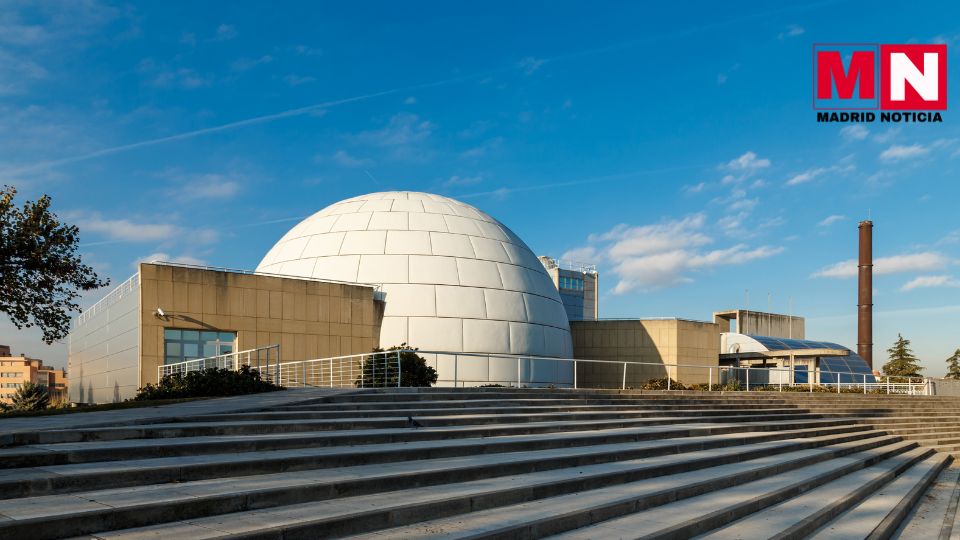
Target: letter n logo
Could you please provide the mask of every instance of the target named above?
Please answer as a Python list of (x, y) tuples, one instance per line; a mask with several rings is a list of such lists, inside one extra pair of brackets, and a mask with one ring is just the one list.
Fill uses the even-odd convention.
[(881, 48), (880, 61), (881, 67), (880, 94), (881, 108), (885, 110), (945, 110), (947, 106), (947, 67), (946, 44), (903, 45), (883, 44)]

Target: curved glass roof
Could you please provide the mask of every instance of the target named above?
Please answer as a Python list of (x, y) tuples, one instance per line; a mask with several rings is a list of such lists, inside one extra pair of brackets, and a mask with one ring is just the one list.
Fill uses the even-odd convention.
[(875, 383), (877, 379), (872, 375), (872, 371), (864, 359), (848, 348), (835, 343), (829, 342), (749, 335), (753, 339), (760, 343), (770, 351), (785, 350), (814, 349), (836, 349), (849, 351), (847, 356), (829, 356), (821, 357), (819, 361), (820, 377), (820, 383), (833, 384), (839, 382), (843, 384), (858, 383), (864, 382), (863, 375), (866, 375), (866, 383)]

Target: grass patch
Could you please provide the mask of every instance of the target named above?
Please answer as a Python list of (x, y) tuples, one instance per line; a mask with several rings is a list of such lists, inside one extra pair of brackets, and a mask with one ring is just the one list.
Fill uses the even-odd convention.
[(131, 401), (94, 405), (83, 405), (75, 407), (52, 408), (34, 411), (16, 411), (0, 412), (0, 419), (10, 418), (27, 417), (52, 416), (57, 415), (104, 411), (154, 407), (164, 405), (194, 401), (207, 398), (181, 398), (179, 399), (163, 399), (148, 401)]

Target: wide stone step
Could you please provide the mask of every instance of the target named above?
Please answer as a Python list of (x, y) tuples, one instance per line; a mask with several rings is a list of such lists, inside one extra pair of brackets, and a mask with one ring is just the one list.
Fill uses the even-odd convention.
[(703, 539), (720, 540), (742, 538), (745, 530), (764, 538), (805, 538), (825, 524), (847, 510), (860, 504), (894, 479), (916, 465), (924, 469), (941, 468), (949, 458), (945, 456), (938, 456), (928, 449), (916, 449), (899, 457), (836, 480), (799, 496), (735, 522), (702, 537)]
[(468, 408), (497, 408), (503, 406), (521, 406), (525, 407), (610, 405), (661, 406), (683, 405), (688, 406), (711, 406), (718, 405), (734, 407), (764, 406), (789, 407), (797, 408), (801, 405), (783, 400), (758, 400), (748, 399), (734, 400), (721, 398), (707, 399), (658, 399), (624, 398), (615, 399), (594, 397), (594, 398), (546, 399), (525, 399), (519, 398), (507, 399), (446, 400), (382, 402), (384, 401), (358, 403), (350, 402), (322, 403), (302, 403), (273, 407), (269, 410), (282, 411), (307, 410), (322, 411), (330, 410), (337, 411), (407, 408), (440, 408), (445, 409)]
[[(327, 440), (337, 444), (366, 444), (383, 441), (383, 434), (405, 434), (400, 437), (407, 440), (422, 440), (428, 438), (449, 438), (572, 431), (579, 431), (648, 425), (681, 424), (707, 422), (756, 422), (762, 419), (773, 421), (838, 420), (804, 412), (792, 412), (788, 414), (713, 416), (687, 416), (682, 413), (672, 416), (596, 419), (585, 421), (518, 422), (506, 424), (488, 423), (453, 425), (412, 429), (407, 417), (390, 422), (395, 426), (374, 429), (320, 430), (298, 429), (296, 422), (286, 422), (284, 426), (294, 426), (287, 430), (269, 430), (265, 433), (250, 433), (231, 425), (221, 430), (212, 429), (218, 423), (209, 423), (195, 432), (181, 430), (182, 424), (131, 429), (121, 428), (89, 429), (36, 432), (22, 435), (33, 442), (0, 449), (0, 468), (13, 465), (23, 448), (29, 448), (30, 453), (36, 455), (51, 451), (80, 448), (68, 446), (57, 447), (53, 445), (83, 444), (89, 442), (138, 441), (147, 440), (153, 441), (150, 446), (163, 447), (167, 441), (189, 438), (236, 437), (248, 437), (254, 442), (271, 435), (278, 440), (294, 437), (313, 437), (314, 442)], [(238, 451), (243, 451), (244, 445), (240, 445)]]
[[(868, 426), (813, 427), (796, 429), (791, 425), (746, 426), (741, 424), (707, 424), (682, 428), (671, 426), (656, 426), (583, 433), (564, 433), (457, 440), (436, 440), (351, 447), (308, 448), (267, 452), (216, 454), (197, 456), (142, 459), (52, 466), (40, 468), (7, 469), (0, 472), (0, 499), (83, 491), (100, 488), (111, 488), (286, 472), (404, 461), (606, 444), (652, 442), (651, 446), (638, 446), (637, 454), (628, 454), (629, 459), (770, 441), (831, 435), (848, 434), (854, 439), (871, 432)], [(609, 459), (625, 459), (619, 448)]]
[[(899, 471), (905, 470), (931, 454), (930, 450), (914, 448), (905, 443), (895, 451), (882, 453), (874, 451), (864, 452), (864, 459), (848, 462), (841, 458), (742, 485), (719, 490), (660, 508), (647, 509), (552, 537), (565, 540), (597, 538), (688, 538), (701, 535), (705, 538), (774, 538), (785, 529), (797, 525), (810, 514), (802, 514), (797, 501), (807, 502), (806, 494), (839, 483), (860, 485), (864, 482), (881, 477), (886, 480)], [(762, 515), (765, 519), (753, 519)]]
[[(559, 475), (543, 474), (544, 481), (528, 488), (554, 495), (592, 489), (687, 471), (700, 470), (736, 462), (780, 454), (804, 455), (809, 464), (897, 442), (893, 437), (859, 434), (853, 440), (848, 434), (765, 442), (733, 447), (638, 459), (609, 461), (616, 451), (625, 457), (645, 446), (652, 448), (664, 442), (558, 449), (546, 451), (405, 462), (395, 464), (348, 467), (327, 471), (308, 471), (96, 491), (0, 501), (0, 513), (13, 521), (0, 522), (0, 537), (15, 537), (29, 530), (33, 538), (96, 533), (107, 523), (133, 527), (211, 515), (373, 493), (555, 470)], [(803, 462), (798, 458), (794, 462), (798, 467)], [(801, 450), (815, 450), (801, 454)]]
[[(960, 502), (960, 486), (958, 480), (960, 472), (956, 459), (941, 472), (901, 524), (899, 529), (890, 537), (897, 539), (901, 538), (909, 540), (930, 539), (938, 539), (949, 540), (954, 529), (953, 525), (957, 515), (957, 507)], [(957, 528), (957, 534), (960, 534), (960, 528)]]
[[(142, 538), (153, 537), (217, 538), (234, 535), (247, 538), (326, 538), (379, 531), (385, 537), (410, 538), (429, 537), (428, 531), (452, 532), (444, 524), (471, 524), (467, 528), (469, 535), (509, 537), (537, 537), (543, 532), (530, 526), (545, 519), (569, 525), (604, 515), (615, 515), (640, 507), (654, 506), (734, 485), (747, 483), (772, 474), (823, 466), (816, 449), (775, 455), (713, 467), (708, 474), (692, 471), (570, 493), (536, 486), (567, 480), (578, 471), (561, 470), (388, 492), (193, 519), (96, 535), (103, 538)], [(872, 462), (909, 450), (909, 443), (895, 443), (827, 461), (831, 474), (842, 474), (862, 467)], [(386, 528), (413, 525), (410, 531)], [(484, 521), (500, 529), (495, 531), (484, 528)], [(609, 464), (611, 472), (620, 464)]]
[(856, 506), (838, 516), (814, 534), (811, 538), (823, 540), (859, 540), (865, 537), (864, 532), (869, 531), (868, 538), (889, 538), (897, 529), (902, 521), (916, 504), (936, 478), (950, 462), (952, 458), (941, 454), (934, 454), (911, 468), (872, 494)]
[[(609, 418), (639, 415), (650, 417), (672, 414), (685, 414), (702, 416), (713, 415), (739, 415), (802, 412), (797, 408), (770, 408), (727, 406), (702, 407), (683, 405), (675, 405), (663, 407), (618, 405), (614, 406), (559, 407), (544, 408), (530, 407), (523, 408), (504, 406), (494, 409), (404, 409), (357, 411), (268, 411), (249, 413), (235, 413), (208, 415), (180, 418), (174, 421), (187, 423), (208, 422), (264, 421), (271, 422), (290, 420), (314, 420), (321, 419), (343, 421), (351, 419), (390, 418), (405, 418), (411, 416), (430, 422), (445, 422), (480, 423), (495, 419), (506, 421), (513, 419), (527, 419), (531, 421), (548, 420), (558, 418)], [(451, 417), (447, 421), (440, 417)]]
[[(313, 408), (272, 410), (240, 413), (222, 413), (178, 418), (174, 421), (227, 421), (239, 419), (255, 420), (310, 419), (343, 418), (362, 418), (405, 415), (451, 416), (473, 414), (491, 415), (524, 414), (597, 413), (625, 411), (678, 411), (723, 410), (737, 411), (768, 410), (772, 408), (748, 405), (717, 403), (706, 405), (680, 404), (662, 405), (647, 403), (634, 404), (538, 405), (519, 405), (511, 403), (502, 403), (496, 406), (472, 407), (431, 407), (429, 403), (406, 404), (395, 408), (375, 408), (352, 410), (343, 410), (331, 409), (317, 410)], [(802, 411), (800, 407), (790, 407), (778, 406), (776, 410)]]

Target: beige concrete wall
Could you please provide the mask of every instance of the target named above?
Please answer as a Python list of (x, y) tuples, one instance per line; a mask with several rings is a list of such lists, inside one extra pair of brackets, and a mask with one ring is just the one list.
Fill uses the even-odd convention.
[[(142, 263), (140, 267), (141, 285), (140, 336), (141, 344), (140, 385), (157, 380), (157, 367), (163, 363), (163, 328), (199, 329), (237, 332), (237, 351), (279, 344), (283, 362), (368, 352), (378, 345), (382, 307), (378, 310), (370, 287), (306, 280)], [(168, 317), (164, 321), (154, 316), (156, 308), (161, 307)]]
[[(626, 386), (635, 388), (652, 378), (660, 378), (669, 375), (675, 380), (688, 384), (708, 382), (709, 370), (675, 366), (679, 364), (717, 366), (719, 350), (719, 325), (704, 322), (668, 319), (664, 320), (620, 320), (570, 321), (575, 358), (624, 362), (641, 362), (654, 365), (627, 365)], [(623, 364), (594, 364), (583, 362), (578, 364), (577, 375), (579, 387), (619, 387), (623, 378)]]

